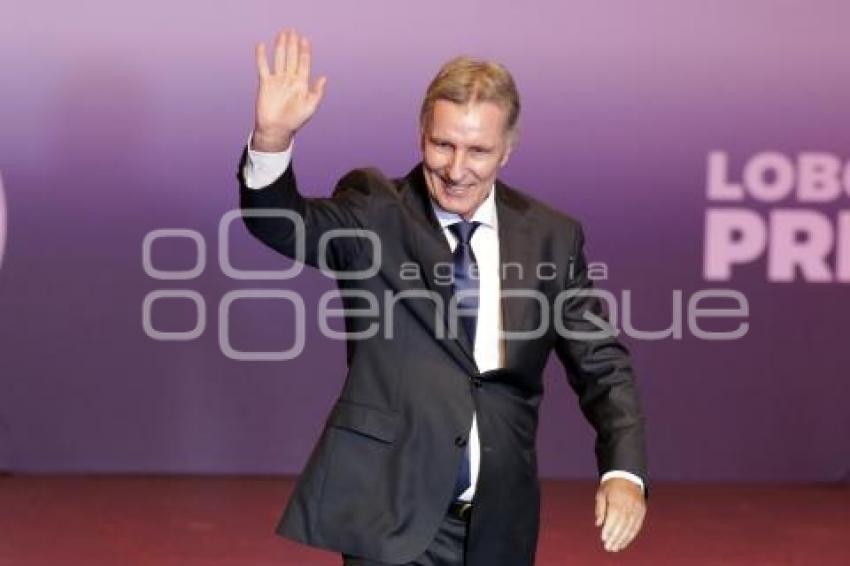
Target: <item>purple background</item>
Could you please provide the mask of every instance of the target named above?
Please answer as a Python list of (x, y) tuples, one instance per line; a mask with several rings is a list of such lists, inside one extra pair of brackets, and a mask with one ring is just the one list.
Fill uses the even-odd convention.
[[(334, 284), (312, 271), (289, 283), (231, 281), (218, 269), (216, 236), (219, 217), (236, 205), (235, 165), (252, 123), (255, 41), (270, 40), (279, 27), (294, 25), (313, 38), (316, 70), (330, 77), (321, 111), (297, 139), (296, 167), (306, 193), (322, 195), (349, 168), (370, 163), (395, 177), (417, 162), (416, 116), (426, 84), (443, 61), (461, 52), (501, 60), (513, 71), (523, 96), (520, 145), (502, 178), (584, 220), (591, 258), (610, 264), (609, 290), (633, 289), (637, 325), (648, 330), (669, 325), (671, 292), (729, 285), (746, 293), (751, 303), (750, 333), (740, 342), (709, 342), (693, 339), (630, 343), (634, 352), (648, 423), (651, 476), (670, 480), (845, 480), (850, 479), (847, 284), (767, 283), (763, 261), (736, 271), (728, 285), (705, 283), (701, 276), (706, 154), (725, 149), (737, 165), (757, 151), (826, 151), (850, 158), (847, 1), (731, 1), (493, 2), (241, 2), (228, 6), (206, 2), (52, 2), (17, 4), (0, 18), (0, 67), (3, 71), (3, 103), (0, 107), (0, 171), (5, 181), (9, 221), (7, 249), (0, 274), (0, 468), (18, 471), (299, 472), (344, 377), (344, 345), (319, 336), (313, 314), (318, 295)], [(307, 351), (297, 359), (280, 363), (230, 361), (216, 343), (218, 300), (229, 290), (268, 287), (301, 289), (308, 305)], [(558, 363), (549, 366), (539, 441), (541, 474), (552, 478), (594, 476), (591, 430), (583, 421)], [(206, 333), (192, 342), (157, 342), (143, 334), (140, 305), (147, 292), (158, 289), (198, 289), (206, 299)], [(141, 269), (141, 244), (146, 233), (157, 228), (192, 228), (207, 239), (207, 269), (194, 281), (155, 281)], [(291, 343), (291, 311), (282, 303), (257, 301), (236, 307), (231, 330), (237, 348), (273, 351)], [(237, 266), (272, 269), (286, 263), (236, 226), (231, 234)], [(156, 266), (183, 270), (194, 264), (191, 241), (173, 240), (155, 245)], [(192, 305), (175, 301), (154, 311), (157, 328), (176, 330), (193, 326)], [(848, 202), (823, 207), (831, 216)]]

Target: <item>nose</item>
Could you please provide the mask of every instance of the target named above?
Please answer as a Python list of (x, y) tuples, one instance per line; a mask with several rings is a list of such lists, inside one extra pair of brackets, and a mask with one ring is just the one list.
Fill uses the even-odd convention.
[(453, 154), (449, 165), (448, 176), (453, 183), (457, 183), (462, 180), (464, 171), (464, 156), (462, 151), (456, 151)]

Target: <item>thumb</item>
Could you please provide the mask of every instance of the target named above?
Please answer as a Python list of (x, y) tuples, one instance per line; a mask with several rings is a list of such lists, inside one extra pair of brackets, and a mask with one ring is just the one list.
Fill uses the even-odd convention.
[(595, 517), (596, 519), (595, 526), (598, 527), (602, 526), (604, 522), (607, 506), (607, 500), (601, 488), (596, 494), (595, 503)]
[(327, 76), (320, 76), (315, 82), (310, 90), (311, 94), (315, 100), (315, 104), (318, 105), (320, 102), (324, 94), (327, 81)]

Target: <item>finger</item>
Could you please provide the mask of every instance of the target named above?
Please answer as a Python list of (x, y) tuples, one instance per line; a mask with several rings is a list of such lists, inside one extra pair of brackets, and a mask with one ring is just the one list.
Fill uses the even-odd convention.
[(283, 30), (278, 34), (275, 46), (274, 63), (274, 70), (275, 74), (282, 74), (285, 68), (285, 48), (288, 34), (287, 30)]
[(606, 499), (604, 495), (599, 491), (596, 496), (595, 505), (595, 526), (600, 527), (604, 523), (606, 511)]
[(327, 78), (326, 76), (320, 76), (315, 82), (313, 86), (310, 91), (316, 105), (320, 103), (324, 95)]
[(632, 522), (629, 526), (627, 539), (623, 546), (624, 547), (631, 543), (637, 536), (641, 530), (646, 513), (645, 507), (642, 507), (636, 512)]
[(258, 43), (255, 49), (256, 63), (258, 71), (260, 78), (265, 78), (269, 76), (270, 72), (267, 60), (265, 47), (265, 43)]
[(286, 43), (286, 57), (285, 62), (286, 72), (290, 74), (297, 73), (299, 51), (298, 44), (299, 38), (297, 31), (293, 30), (288, 35)]
[(622, 534), (617, 541), (615, 541), (618, 550), (622, 550), (632, 542), (637, 536), (642, 526), (643, 520), (645, 516), (646, 510), (645, 506), (641, 505), (637, 505), (631, 512), (627, 513), (627, 524)]
[(646, 508), (642, 506), (636, 514), (634, 522), (631, 526), (630, 531), (630, 537), (628, 543), (629, 545), (637, 537), (641, 530), (646, 514)]
[(617, 551), (621, 550), (627, 546), (634, 537), (634, 526), (636, 518), (634, 514), (627, 513), (620, 530), (614, 533), (611, 543), (612, 550)]
[(606, 517), (602, 532), (602, 539), (605, 544), (606, 551), (611, 549), (611, 543), (623, 527), (625, 519), (620, 509), (609, 505), (606, 513)]
[(298, 67), (298, 75), (306, 84), (309, 80), (311, 61), (311, 50), (309, 41), (306, 37), (302, 37), (300, 43), (300, 49)]

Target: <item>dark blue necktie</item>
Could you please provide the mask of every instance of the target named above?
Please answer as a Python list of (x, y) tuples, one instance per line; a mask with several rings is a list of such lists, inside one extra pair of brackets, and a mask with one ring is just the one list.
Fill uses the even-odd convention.
[(453, 254), (453, 277), (455, 293), (462, 291), (470, 293), (462, 296), (458, 301), (459, 310), (467, 314), (460, 317), (464, 329), (470, 340), (470, 344), (474, 350), (478, 307), (479, 303), (479, 282), (478, 275), (473, 266), (477, 267), (475, 257), (471, 245), (471, 238), (480, 223), (462, 221), (450, 225), (449, 228), (457, 239), (458, 243)]
[[(471, 238), (480, 223), (463, 221), (452, 224), (449, 228), (458, 240), (453, 256), (454, 292), (469, 291), (470, 295), (462, 296), (458, 301), (459, 310), (463, 310), (466, 314), (460, 318), (471, 344), (474, 349), (479, 301), (478, 293), (479, 289), (479, 281), (477, 272), (472, 272), (476, 261), (471, 245)], [(465, 445), (464, 453), (455, 486), (454, 499), (458, 498), (470, 485), (471, 481), (470, 472), (470, 438)]]

